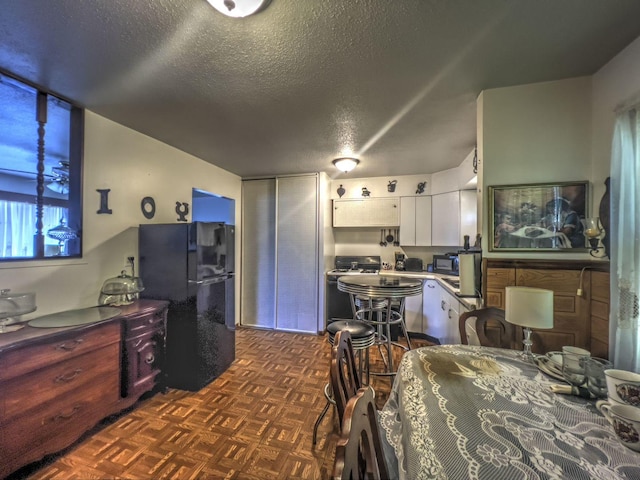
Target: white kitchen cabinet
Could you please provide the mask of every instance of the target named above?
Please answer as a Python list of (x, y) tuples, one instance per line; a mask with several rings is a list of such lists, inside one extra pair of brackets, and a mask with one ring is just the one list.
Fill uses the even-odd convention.
[(433, 243), (431, 242), (432, 220), (432, 202), (430, 196), (413, 196), (409, 197), (400, 197), (400, 237), (399, 241), (401, 246), (429, 246)]
[(478, 232), (477, 224), (478, 212), (477, 213), (478, 196), (476, 190), (462, 190), (460, 193), (460, 235), (463, 239), (465, 235), (469, 235), (471, 246), (475, 241), (475, 239)]
[(475, 190), (461, 190), (431, 196), (432, 210), (432, 221), (431, 246), (462, 246), (464, 242), (463, 237), (468, 234), (472, 245), (477, 233), (477, 194)]
[(405, 298), (405, 302), (404, 317), (406, 326), (408, 332), (423, 333), (423, 294), (412, 296)]
[(459, 300), (455, 295), (445, 288), (436, 280), (429, 279), (425, 281), (423, 292), (423, 321), (424, 333), (435, 338), (442, 344), (461, 344), (459, 329), (459, 315), (467, 309)]
[(337, 199), (333, 200), (333, 227), (397, 227), (400, 223), (400, 211), (398, 198), (366, 198), (364, 199)]
[(445, 336), (444, 330), (445, 326), (444, 317), (444, 308), (441, 304), (441, 286), (436, 280), (430, 279), (424, 280), (423, 291), (423, 332), (427, 335), (439, 340)]
[(460, 231), (460, 191), (455, 191), (431, 196), (432, 204), (432, 221), (431, 244), (434, 246), (458, 246), (462, 245)]

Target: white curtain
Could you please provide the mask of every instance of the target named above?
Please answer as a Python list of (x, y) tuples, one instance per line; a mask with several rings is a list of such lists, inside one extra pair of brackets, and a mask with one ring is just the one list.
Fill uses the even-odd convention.
[[(0, 217), (6, 220), (0, 224), (0, 257), (11, 258), (30, 257), (34, 256), (34, 242), (36, 214), (36, 205), (27, 203), (0, 200)], [(59, 245), (57, 241), (46, 236), (46, 232), (59, 224), (61, 219), (67, 217), (67, 208), (44, 205), (43, 210), (43, 229), (46, 245)], [(53, 250), (57, 251), (57, 247)]]
[(617, 114), (612, 145), (611, 176), (611, 277), (610, 350), (610, 355), (616, 368), (631, 371), (640, 372), (639, 290), (640, 286), (640, 121), (639, 106)]

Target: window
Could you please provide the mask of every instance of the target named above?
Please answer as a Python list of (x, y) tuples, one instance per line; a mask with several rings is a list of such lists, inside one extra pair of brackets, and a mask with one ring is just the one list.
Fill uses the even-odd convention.
[(81, 205), (83, 117), (82, 109), (64, 100), (0, 72), (0, 261), (70, 257), (81, 257), (82, 209)]

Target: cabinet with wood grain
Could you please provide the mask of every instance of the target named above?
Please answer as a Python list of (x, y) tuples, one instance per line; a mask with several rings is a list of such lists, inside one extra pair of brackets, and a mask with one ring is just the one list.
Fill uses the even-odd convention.
[(66, 447), (73, 442), (102, 419), (118, 410), (120, 377), (120, 325), (116, 321), (96, 326), (73, 330), (63, 334), (44, 338), (8, 351), (0, 357), (0, 388), (5, 404), (0, 413), (0, 429), (4, 433), (0, 439), (0, 478), (5, 476), (20, 467)]
[[(594, 327), (598, 338), (604, 338), (602, 331), (605, 327), (603, 321), (605, 307), (608, 313), (608, 303), (598, 299), (597, 294), (594, 304), (592, 278), (599, 286), (595, 289), (601, 292), (606, 289), (603, 284), (608, 284), (608, 273), (591, 269), (606, 269), (606, 265), (593, 267), (589, 262), (538, 261), (485, 259), (483, 271), (485, 305), (505, 309), (505, 287), (511, 285), (548, 289), (554, 291), (554, 328), (546, 330), (534, 330), (532, 336), (534, 352), (541, 353), (560, 350), (565, 345), (572, 345), (591, 350), (595, 347), (594, 355), (602, 356), (607, 340), (594, 342)], [(516, 330), (516, 339), (522, 339), (522, 330), (519, 326)], [(578, 294), (579, 289), (583, 290)]]

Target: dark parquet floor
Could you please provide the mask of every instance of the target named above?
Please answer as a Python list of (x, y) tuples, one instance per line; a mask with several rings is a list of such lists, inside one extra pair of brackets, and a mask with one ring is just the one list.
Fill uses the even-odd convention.
[[(189, 392), (173, 389), (142, 400), (131, 410), (104, 422), (67, 450), (19, 472), (17, 478), (44, 479), (107, 479), (116, 478), (139, 479), (328, 479), (332, 470), (338, 427), (332, 408), (320, 426), (317, 444), (312, 446), (313, 425), (326, 400), (322, 391), (328, 379), (330, 347), (325, 336), (308, 335), (243, 328), (238, 328), (236, 338), (237, 352), (235, 361), (225, 373), (199, 392)], [(373, 377), (372, 382), (380, 409), (386, 400), (390, 386), (389, 378)], [(372, 362), (380, 362), (373, 351)]]

